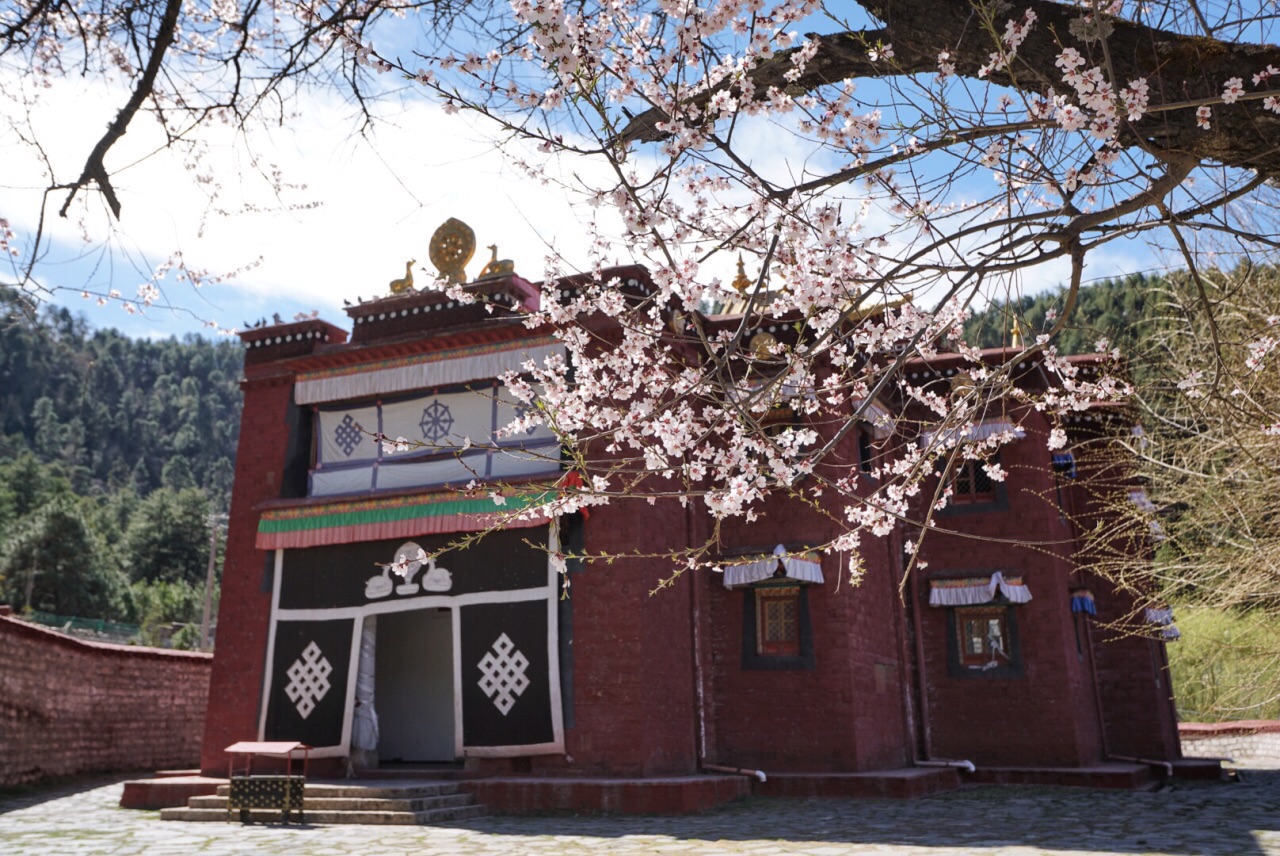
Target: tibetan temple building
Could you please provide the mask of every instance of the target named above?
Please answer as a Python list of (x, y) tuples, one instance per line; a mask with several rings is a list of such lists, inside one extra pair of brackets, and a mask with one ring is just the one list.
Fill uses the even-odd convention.
[[(1088, 572), (1077, 533), (1090, 514), (1075, 469), (1089, 463), (1047, 450), (1048, 420), (1030, 407), (975, 426), (975, 433), (1014, 430), (1022, 437), (999, 452), (1008, 480), (994, 484), (973, 466), (956, 473), (955, 499), (922, 547), (927, 566), (903, 578), (908, 532), (863, 542), (861, 585), (848, 584), (847, 556), (807, 551), (837, 534), (833, 523), (805, 504), (771, 499), (756, 521), (727, 520), (720, 529), (726, 572), (685, 575), (656, 596), (649, 593), (670, 571), (670, 560), (570, 561), (568, 597), (547, 551), (667, 554), (706, 540), (712, 524), (705, 510), (671, 501), (616, 503), (557, 520), (527, 518), (394, 575), (386, 567), (492, 526), (493, 487), (465, 493), (468, 482), (557, 485), (563, 475), (558, 442), (545, 428), (494, 440), (519, 408), (497, 378), (561, 348), (553, 336), (525, 327), (520, 312), (573, 291), (575, 280), (530, 283), (496, 261), (469, 288), (493, 310), (397, 282), (397, 294), (349, 306), (351, 333), (316, 318), (244, 330), (244, 401), (202, 765), (208, 775), (226, 770), (225, 747), (238, 741), (298, 740), (311, 746), (311, 773), (382, 775), (404, 769), (454, 769), (496, 809), (593, 808), (654, 811), (695, 810), (747, 793), (913, 795), (968, 781), (1133, 785), (1182, 764), (1164, 646), (1158, 634), (1114, 635), (1105, 626), (1135, 610), (1133, 599)], [(842, 455), (861, 462), (912, 441), (884, 421), (848, 433)], [(1012, 373), (1017, 384), (1049, 384), (1036, 359), (999, 349), (982, 353), (993, 365), (1023, 358)], [(959, 354), (909, 362), (911, 377), (946, 381), (965, 367)], [(1067, 426), (1072, 450), (1113, 416), (1089, 410)], [(604, 272), (643, 294), (649, 274), (635, 265)], [(388, 455), (374, 434), (421, 439), (424, 448)], [(432, 246), (470, 258), (463, 238), (438, 234)], [(760, 330), (784, 338), (792, 327), (765, 319)], [(1090, 372), (1097, 358), (1079, 357), (1080, 371)]]

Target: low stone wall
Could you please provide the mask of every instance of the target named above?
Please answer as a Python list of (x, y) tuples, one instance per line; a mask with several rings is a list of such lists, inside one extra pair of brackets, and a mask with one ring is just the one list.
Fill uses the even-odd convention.
[(1180, 723), (1179, 730), (1182, 753), (1188, 757), (1219, 757), (1239, 760), (1280, 761), (1280, 721), (1270, 720), (1250, 720), (1222, 723)]
[(198, 766), (212, 655), (82, 641), (0, 613), (0, 787), (12, 787), (88, 773)]

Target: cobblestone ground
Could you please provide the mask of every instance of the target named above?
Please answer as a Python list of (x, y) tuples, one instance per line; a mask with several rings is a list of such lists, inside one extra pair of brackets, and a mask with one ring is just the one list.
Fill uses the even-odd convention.
[(1235, 784), (1181, 783), (1156, 794), (1072, 789), (972, 788), (915, 801), (821, 799), (743, 801), (703, 815), (676, 817), (492, 817), (435, 827), (295, 826), (160, 822), (157, 813), (118, 809), (121, 784), (101, 782), (0, 798), (0, 853), (4, 856), (73, 856), (283, 854), (290, 856), (390, 856), (409, 853), (448, 856), (573, 856), (585, 853), (632, 854), (721, 854), (839, 856), (846, 854), (1030, 856), (1034, 854), (1231, 854), (1280, 854), (1280, 769), (1250, 768)]

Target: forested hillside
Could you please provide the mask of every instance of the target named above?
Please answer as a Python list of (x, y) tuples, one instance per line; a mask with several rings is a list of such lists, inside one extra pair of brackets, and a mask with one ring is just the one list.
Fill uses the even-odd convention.
[(164, 468), (171, 467), (169, 483), (177, 487), (200, 486), (219, 504), (224, 506), (230, 489), (238, 426), (241, 349), (237, 341), (212, 342), (198, 337), (152, 341), (128, 339), (113, 329), (90, 332), (84, 319), (60, 307), (48, 307), (35, 323), (19, 320), (14, 294), (0, 292), (0, 316), (4, 319), (0, 343), (0, 458), (12, 458), (29, 449), (43, 462), (63, 464), (77, 492), (109, 491), (128, 486), (144, 495), (166, 483)]
[(0, 292), (0, 603), (62, 615), (131, 622), (143, 625), (144, 636), (162, 624), (199, 621), (210, 539), (210, 515), (227, 509), (239, 423), (241, 349), (237, 341), (212, 342), (197, 337), (152, 341), (128, 339), (114, 330), (90, 331), (84, 319), (63, 308), (49, 307), (33, 320), (13, 292)]
[[(1105, 335), (1113, 345), (1120, 345), (1123, 353), (1130, 354), (1138, 344), (1143, 326), (1149, 326), (1159, 314), (1170, 309), (1167, 297), (1170, 280), (1164, 277), (1136, 274), (1119, 279), (1108, 279), (1081, 288), (1075, 306), (1055, 343), (1061, 353), (1070, 354), (1094, 352), (1098, 338)], [(966, 340), (982, 347), (1008, 346), (1015, 317), (1019, 321), (1026, 342), (1033, 342), (1036, 336), (1050, 330), (1064, 309), (1066, 289), (1060, 286), (1035, 296), (1026, 296), (1006, 304), (996, 304), (976, 311), (966, 325)]]

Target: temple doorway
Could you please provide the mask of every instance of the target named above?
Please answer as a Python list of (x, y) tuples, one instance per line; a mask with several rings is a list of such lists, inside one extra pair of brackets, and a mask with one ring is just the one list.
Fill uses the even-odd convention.
[(453, 761), (457, 756), (455, 740), (455, 704), (453, 679), (453, 610), (448, 608), (430, 608), (401, 612), (382, 613), (377, 619), (376, 676), (375, 703), (379, 721), (378, 757), (381, 763), (403, 763)]

